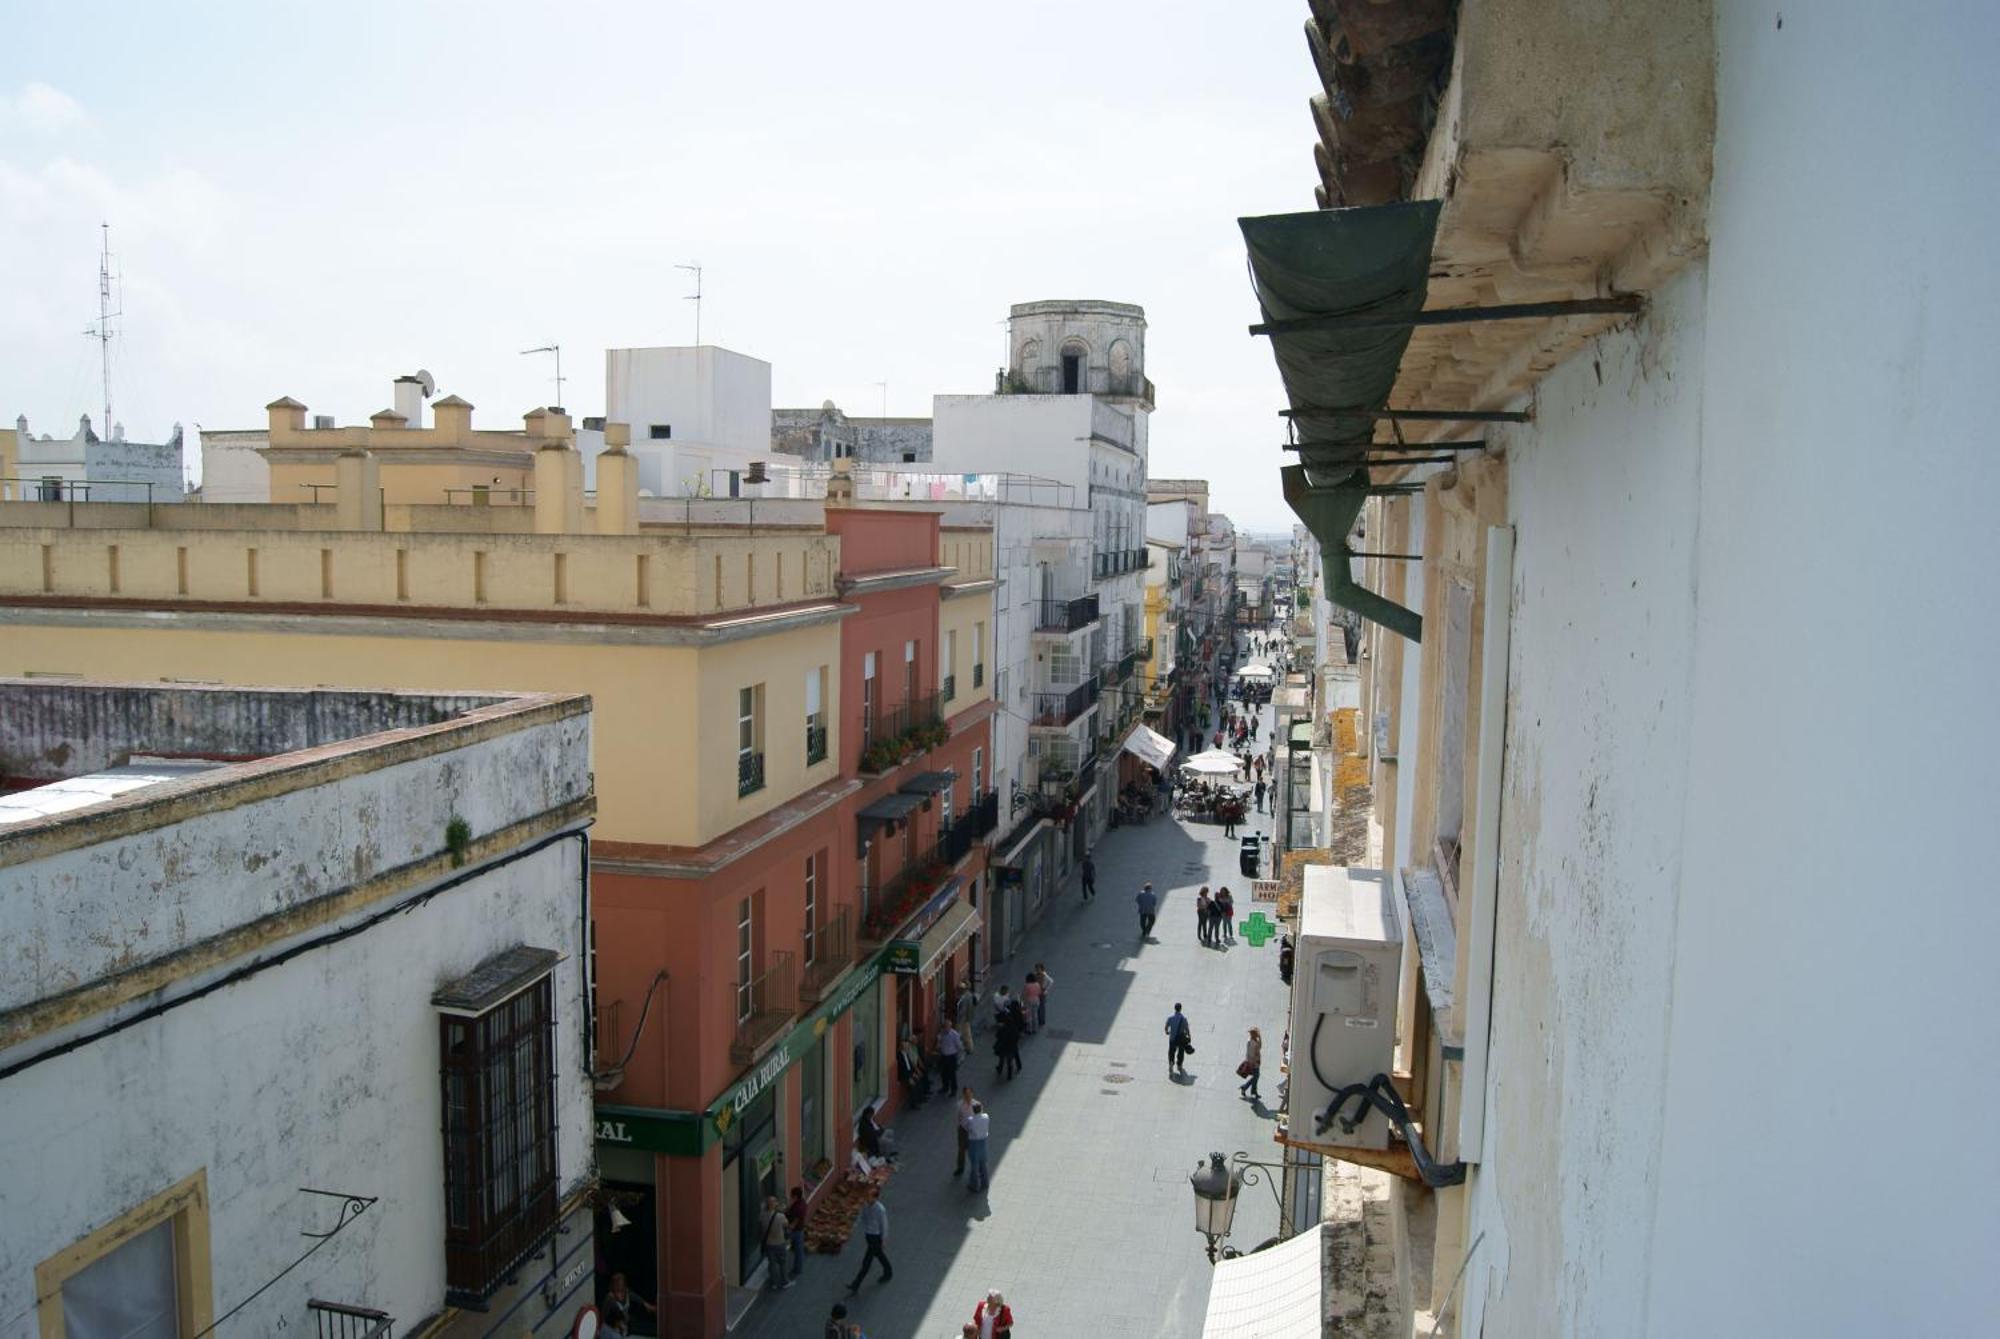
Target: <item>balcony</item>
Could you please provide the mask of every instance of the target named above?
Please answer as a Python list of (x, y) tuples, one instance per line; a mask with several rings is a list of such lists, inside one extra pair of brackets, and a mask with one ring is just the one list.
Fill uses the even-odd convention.
[(751, 1064), (780, 1036), (796, 1014), (798, 1000), (793, 955), (784, 951), (774, 951), (767, 969), (736, 990), (737, 1025), (730, 1052), (731, 1062), (739, 1066)]
[(829, 734), (827, 725), (821, 720), (809, 717), (806, 728), (806, 760), (808, 767), (823, 761), (828, 757)]
[(949, 728), (944, 724), (940, 695), (932, 692), (881, 712), (871, 725), (864, 721), (864, 747), (861, 758), (861, 770), (877, 774), (891, 770), (918, 753), (940, 746), (949, 739)]
[(760, 751), (739, 752), (738, 796), (745, 797), (765, 787), (765, 754)]
[(999, 804), (997, 792), (989, 791), (974, 802), (973, 806), (959, 819), (955, 827), (963, 827), (969, 831), (973, 840), (979, 840), (991, 834), (999, 824)]
[(939, 696), (941, 702), (952, 702), (957, 696), (955, 675), (947, 675), (942, 679)]
[(313, 1339), (389, 1339), (393, 1332), (393, 1320), (387, 1312), (373, 1308), (309, 1299), (306, 1308), (314, 1323)]
[(972, 685), (975, 690), (983, 686), (984, 678), (984, 663), (975, 663), (972, 672)]
[(882, 879), (877, 885), (862, 889), (862, 938), (866, 941), (879, 943), (889, 938), (936, 893), (949, 876), (950, 864), (942, 859), (943, 851), (935, 845), (928, 850), (919, 853), (899, 871)]
[(1035, 694), (1030, 724), (1034, 726), (1058, 728), (1066, 726), (1078, 719), (1096, 703), (1100, 689), (1099, 683), (1093, 678), (1065, 692), (1044, 692)]
[(1041, 599), (1035, 630), (1041, 632), (1069, 633), (1084, 627), (1099, 618), (1099, 599), (1095, 594), (1066, 600)]
[(799, 997), (802, 1008), (821, 1001), (830, 989), (856, 962), (855, 916), (851, 907), (841, 907), (817, 928), (811, 940), (801, 979)]

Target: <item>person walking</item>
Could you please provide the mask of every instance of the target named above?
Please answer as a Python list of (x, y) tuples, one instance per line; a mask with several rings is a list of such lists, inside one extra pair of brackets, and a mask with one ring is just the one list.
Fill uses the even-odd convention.
[(1255, 1101), (1260, 1101), (1259, 1083), (1262, 1045), (1260, 1029), (1253, 1027), (1249, 1029), (1244, 1059), (1239, 1065), (1237, 1073), (1245, 1079), (1239, 1087), (1239, 1094)]
[(1261, 768), (1257, 768), (1258, 777), (1254, 785), (1254, 807), (1257, 812), (1262, 813), (1266, 789), (1265, 783), (1261, 778)]
[(969, 979), (958, 997), (955, 1007), (955, 1020), (966, 1048), (970, 1051), (976, 1019), (976, 1011), (978, 998), (976, 989)]
[(1216, 899), (1217, 925), (1220, 935), (1221, 941), (1230, 944), (1235, 944), (1234, 927), (1235, 909), (1233, 895), (1225, 885), (1219, 889)]
[(1036, 962), (1033, 974), (1037, 980), (1038, 988), (1035, 1023), (1037, 1029), (1045, 1028), (1047, 1024), (1048, 1003), (1053, 983), (1052, 977), (1047, 971), (1043, 963)]
[(762, 1249), (767, 1265), (766, 1289), (773, 1292), (783, 1290), (791, 1286), (787, 1276), (788, 1229), (784, 1206), (776, 1195), (766, 1195), (763, 1205)]
[(1158, 900), (1151, 883), (1147, 881), (1135, 899), (1138, 911), (1141, 936), (1142, 940), (1149, 936), (1155, 923), (1158, 907)]
[(1009, 1006), (997, 1022), (994, 1049), (996, 1057), (996, 1076), (1010, 1080), (1021, 1070), (1020, 1042), (1025, 1026), (1025, 1015), (1018, 1001), (1010, 999)]
[(1039, 1028), (1042, 1015), (1040, 982), (1036, 973), (1031, 970), (1026, 976), (1020, 997), (1022, 1002), (1027, 1033), (1032, 1036)]
[(992, 1004), (993, 1022), (997, 1031), (1013, 1002), (1009, 987), (1003, 984), (997, 987)]
[(1093, 901), (1096, 894), (1096, 870), (1092, 856), (1086, 852), (1080, 867), (1082, 901)]
[(972, 1331), (980, 1339), (1011, 1339), (1014, 1320), (1000, 1290), (992, 1289), (976, 1307), (973, 1314)]
[(990, 1118), (981, 1103), (975, 1101), (965, 1126), (967, 1138), (967, 1189), (976, 1193), (988, 1189), (990, 1185), (989, 1141), (990, 1135)]
[(881, 1267), (879, 1281), (885, 1284), (893, 1278), (893, 1268), (885, 1250), (888, 1225), (888, 1217), (885, 1206), (881, 1205), (879, 1187), (871, 1184), (867, 1190), (867, 1201), (859, 1212), (857, 1225), (863, 1234), (865, 1242), (865, 1251), (858, 1271), (847, 1290), (849, 1297), (857, 1293), (868, 1272), (871, 1262), (879, 1262)]
[(832, 1306), (823, 1331), (823, 1339), (865, 1339), (859, 1327), (849, 1321), (846, 1307), (842, 1304), (837, 1303)]
[(1182, 1010), (1182, 1003), (1175, 1002), (1172, 1013), (1166, 1022), (1165, 1029), (1168, 1040), (1168, 1067), (1170, 1075), (1177, 1071), (1185, 1075), (1185, 1057), (1193, 1052), (1194, 1048), (1191, 1037), (1191, 1025)]
[(959, 1088), (958, 1074), (961, 1057), (964, 1052), (963, 1037), (952, 1022), (946, 1021), (938, 1038), (937, 1047), (939, 1078), (939, 1094), (948, 1096)]
[(1218, 803), (1218, 812), (1223, 822), (1225, 838), (1233, 839), (1236, 835), (1235, 829), (1240, 817), (1240, 800), (1232, 796), (1227, 796)]
[(794, 1186), (786, 1210), (787, 1229), (791, 1256), (791, 1277), (794, 1282), (802, 1276), (805, 1260), (805, 1231), (810, 1209), (801, 1186)]
[(956, 1137), (957, 1159), (953, 1173), (954, 1177), (965, 1173), (968, 1154), (969, 1121), (977, 1104), (972, 1090), (969, 1085), (961, 1088), (956, 1117), (957, 1129)]
[(1198, 928), (1198, 942), (1205, 946), (1209, 944), (1212, 927), (1213, 905), (1208, 886), (1203, 885), (1198, 894), (1196, 905)]

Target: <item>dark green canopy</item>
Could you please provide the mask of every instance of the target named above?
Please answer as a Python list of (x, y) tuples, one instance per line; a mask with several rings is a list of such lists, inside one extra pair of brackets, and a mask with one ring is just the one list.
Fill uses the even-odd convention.
[[(1410, 338), (1410, 326), (1297, 331), (1270, 336), (1291, 409), (1302, 463), (1283, 470), (1286, 499), (1322, 545), (1331, 601), (1416, 641), (1421, 637), (1421, 616), (1358, 586), (1352, 578), (1352, 551), (1345, 541), (1371, 488), (1365, 460), (1378, 412), (1386, 406)], [(1434, 200), (1240, 219), (1256, 294), (1267, 323), (1326, 316), (1415, 314), (1423, 309), (1440, 204)]]

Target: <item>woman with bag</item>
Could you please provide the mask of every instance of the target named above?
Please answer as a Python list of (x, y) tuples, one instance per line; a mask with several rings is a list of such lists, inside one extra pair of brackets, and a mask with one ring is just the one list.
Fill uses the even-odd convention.
[(1261, 1095), (1258, 1089), (1261, 1066), (1261, 1034), (1259, 1029), (1253, 1027), (1249, 1029), (1245, 1055), (1236, 1072), (1245, 1079), (1239, 1087), (1239, 1094), (1255, 1101), (1261, 1101)]

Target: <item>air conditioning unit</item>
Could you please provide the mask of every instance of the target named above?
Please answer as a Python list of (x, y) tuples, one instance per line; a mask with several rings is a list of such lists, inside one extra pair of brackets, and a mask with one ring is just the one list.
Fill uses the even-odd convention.
[[(1294, 950), (1289, 1093), (1289, 1137), (1308, 1143), (1379, 1150), (1387, 1147), (1389, 1124), (1373, 1107), (1351, 1133), (1337, 1121), (1319, 1133), (1319, 1120), (1340, 1089), (1390, 1072), (1394, 1053), (1402, 955), (1402, 932), (1391, 883), (1380, 870), (1337, 866), (1308, 866), (1304, 871), (1299, 940)], [(1351, 1100), (1343, 1113), (1352, 1118), (1359, 1106)]]

